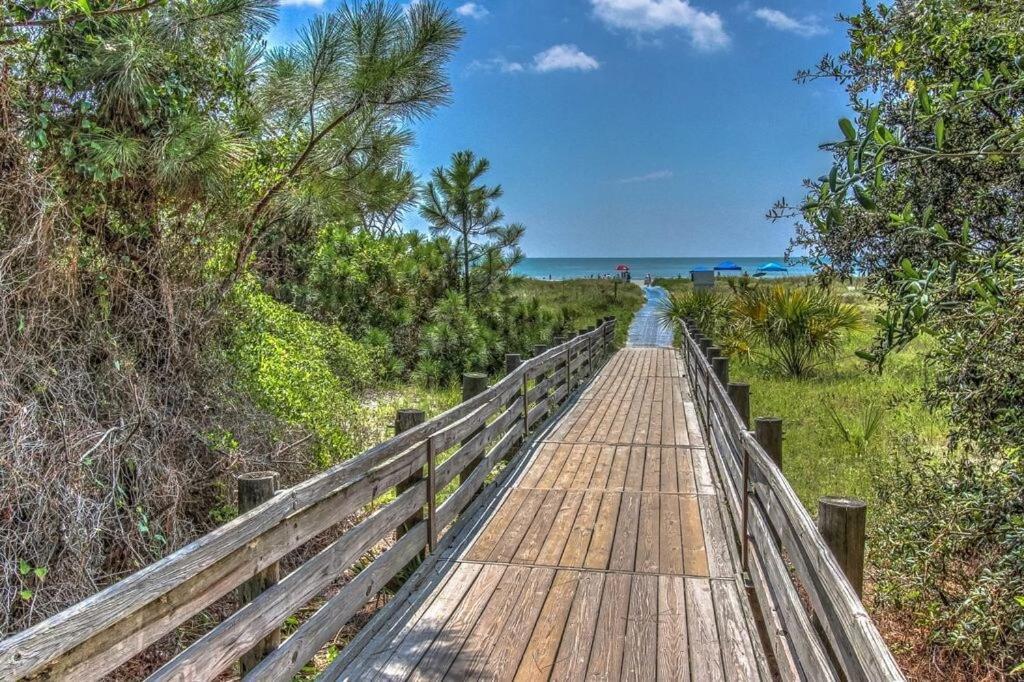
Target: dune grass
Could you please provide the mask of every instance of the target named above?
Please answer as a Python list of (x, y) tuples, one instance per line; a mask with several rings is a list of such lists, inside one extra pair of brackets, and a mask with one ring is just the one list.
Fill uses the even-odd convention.
[(594, 325), (598, 318), (613, 314), (617, 318), (616, 339), (617, 346), (624, 344), (628, 334), (629, 325), (635, 313), (643, 306), (645, 298), (642, 289), (637, 285), (599, 279), (583, 279), (556, 281), (548, 281), (522, 278), (512, 283), (512, 294), (525, 299), (537, 298), (542, 306), (553, 313), (564, 315), (570, 321), (569, 328), (578, 329)]
[[(862, 288), (854, 284), (833, 289), (844, 302), (856, 305), (863, 313), (864, 327), (848, 334), (834, 360), (821, 366), (809, 378), (784, 377), (770, 370), (756, 354), (730, 360), (730, 380), (750, 383), (752, 416), (782, 417), (784, 434), (783, 471), (806, 507), (815, 512), (818, 498), (829, 494), (861, 497), (871, 503), (875, 499), (873, 476), (887, 466), (902, 443), (942, 444), (947, 431), (944, 415), (928, 410), (923, 401), (925, 389), (931, 382), (926, 356), (933, 341), (922, 337), (889, 360), (882, 376), (875, 373), (854, 353), (871, 345), (875, 305), (866, 297)], [(675, 293), (690, 289), (690, 282), (684, 279), (660, 279), (654, 282)], [(769, 280), (773, 283), (804, 284), (808, 278), (785, 278)], [(725, 290), (727, 285), (722, 281), (717, 286)]]

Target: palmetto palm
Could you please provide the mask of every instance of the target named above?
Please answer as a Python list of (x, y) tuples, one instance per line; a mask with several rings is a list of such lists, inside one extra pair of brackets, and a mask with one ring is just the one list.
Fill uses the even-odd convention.
[(844, 304), (826, 290), (815, 287), (791, 287), (776, 285), (768, 287), (755, 287), (739, 293), (734, 300), (733, 309), (739, 324), (759, 347), (768, 361), (786, 374), (797, 377), (805, 375), (822, 361), (836, 352), (844, 332), (858, 328), (863, 323), (860, 314), (854, 306)]

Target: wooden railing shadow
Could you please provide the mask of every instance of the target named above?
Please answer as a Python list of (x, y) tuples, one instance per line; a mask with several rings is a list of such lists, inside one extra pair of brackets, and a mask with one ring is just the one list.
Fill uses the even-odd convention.
[(691, 390), (709, 452), (722, 482), (736, 540), (741, 548), (742, 565), (764, 621), (767, 637), (782, 680), (829, 680), (872, 681), (904, 680), (902, 673), (828, 545), (773, 458), (749, 427), (749, 394), (728, 383), (728, 363), (709, 339), (701, 334), (692, 320), (680, 320), (682, 345)]
[[(213, 680), (242, 659), (245, 679), (285, 680), (304, 668), (365, 604), (421, 558), (427, 559), (399, 589), (391, 603), (396, 604), (425, 580), (439, 553), (452, 549), (460, 529), (482, 517), (493, 500), (479, 492), (531, 434), (541, 428), (608, 357), (614, 343), (615, 318), (603, 318), (597, 325), (515, 366), (504, 378), (443, 414), (405, 429), (389, 440), (294, 487), (277, 492), (269, 500), (161, 560), (85, 600), (0, 643), (0, 679), (14, 680), (37, 675), (61, 679), (98, 679), (121, 666), (221, 598), (244, 585), (248, 602), (156, 671), (150, 680)], [(369, 509), (373, 511), (279, 581), (252, 582), (306, 543)], [(317, 608), (284, 640), (275, 637), (285, 620), (314, 604)], [(326, 590), (356, 565), (360, 570), (339, 589), (325, 598)], [(376, 557), (370, 550), (390, 536), (397, 540)]]

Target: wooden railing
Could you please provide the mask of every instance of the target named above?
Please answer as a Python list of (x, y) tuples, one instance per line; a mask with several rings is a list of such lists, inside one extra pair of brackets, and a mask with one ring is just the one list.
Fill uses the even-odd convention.
[(815, 524), (775, 462), (749, 428), (749, 414), (741, 415), (736, 402), (749, 413), (747, 396), (728, 395), (727, 362), (689, 320), (681, 321), (682, 343), (691, 389), (711, 457), (715, 463), (724, 487), (746, 575), (755, 594), (781, 677), (788, 680), (904, 680), (897, 664)]
[[(314, 538), (355, 517), (357, 524), (333, 536), (333, 541), (278, 582), (247, 596), (251, 601), (227, 617), (155, 672), (151, 680), (212, 680), (257, 648), (296, 612), (314, 610), (280, 644), (252, 660), (245, 679), (286, 679), (302, 669), (375, 594), (423, 555), (435, 551), (500, 462), (514, 454), (520, 443), (601, 366), (613, 347), (615, 320), (607, 317), (595, 327), (518, 365), (497, 383), (437, 417), (413, 427), (347, 461), (276, 495), (266, 502), (163, 559), (45, 621), (0, 642), (0, 680), (10, 680), (39, 675), (61, 679), (97, 679), (114, 670), (235, 589), (247, 583)], [(324, 593), (357, 564), (355, 576), (327, 597)], [(378, 556), (367, 554), (384, 539), (397, 536), (397, 540)]]

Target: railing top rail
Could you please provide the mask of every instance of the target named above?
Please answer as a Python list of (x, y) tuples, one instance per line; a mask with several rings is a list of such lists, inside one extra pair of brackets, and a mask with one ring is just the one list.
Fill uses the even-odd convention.
[(532, 370), (548, 362), (561, 360), (567, 350), (573, 350), (602, 337), (617, 322), (611, 318), (603, 321), (592, 330), (574, 337), (538, 356), (526, 360), (514, 370), (479, 394), (446, 411), (290, 488), (279, 491), (273, 498), (135, 573), (70, 607), (0, 642), (0, 679), (16, 679), (34, 674), (68, 652), (156, 601), (197, 574), (209, 568), (303, 510), (364, 481), (366, 477), (386, 463), (390, 469), (397, 459), (414, 459), (419, 444), (471, 417), (507, 394), (520, 389)]
[[(746, 429), (739, 414), (727, 396), (727, 392), (682, 319), (678, 320), (683, 334), (683, 339), (699, 373), (709, 383), (712, 403), (720, 415), (724, 415), (740, 435), (740, 445), (779, 503), (780, 508), (802, 542), (804, 551), (810, 556), (809, 564), (815, 572), (820, 585), (803, 585), (806, 590), (820, 589), (836, 609), (845, 638), (854, 648), (853, 654), (860, 666), (860, 671), (845, 671), (864, 675), (873, 680), (904, 680), (902, 672), (856, 593), (831, 552), (806, 509), (781, 471), (751, 432)], [(767, 542), (767, 538), (752, 536), (750, 542)], [(826, 636), (832, 635), (826, 629)]]

